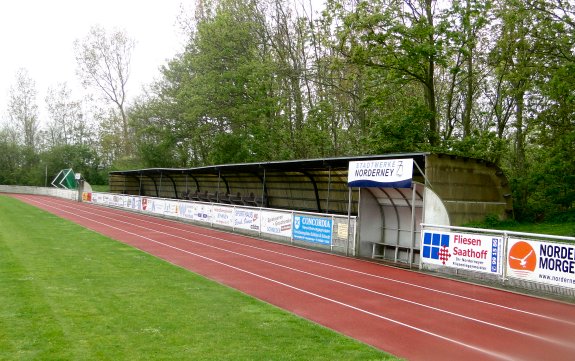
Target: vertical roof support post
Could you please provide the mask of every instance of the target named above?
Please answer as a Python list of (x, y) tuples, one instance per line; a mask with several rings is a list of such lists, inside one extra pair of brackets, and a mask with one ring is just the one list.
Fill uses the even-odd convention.
[(142, 173), (140, 170), (139, 174), (140, 172), (139, 181), (139, 189), (138, 196), (142, 196), (142, 181), (143, 175), (142, 177)]
[(408, 253), (409, 259), (409, 266), (411, 270), (413, 260), (415, 243), (415, 229), (416, 231), (415, 222), (415, 213), (416, 207), (415, 203), (416, 195), (416, 183), (412, 181), (412, 191), (411, 214), (411, 245), (410, 249)]
[(321, 202), (319, 195), (319, 191), (318, 188), (317, 183), (313, 176), (308, 173), (309, 172), (304, 171), (300, 171), (300, 173), (304, 174), (311, 181), (314, 191), (315, 199), (318, 213), (322, 213)]
[(173, 188), (174, 192), (174, 196), (177, 200), (178, 198), (177, 187), (176, 183), (172, 177), (171, 177), (169, 173), (165, 176), (171, 181)]
[[(398, 206), (394, 200), (390, 195), (388, 191), (384, 187), (379, 189), (386, 195), (390, 202), (393, 207), (397, 225), (398, 225), (396, 233), (396, 238), (397, 240), (395, 245), (394, 260), (397, 264), (398, 258), (400, 234), (401, 230), (399, 226), (401, 217), (399, 216)], [(382, 228), (382, 233), (381, 235), (383, 244), (385, 242), (385, 232)], [(405, 198), (401, 192), (398, 193), (404, 197), (405, 202), (409, 205), (409, 201)], [(388, 189), (393, 189), (397, 192), (396, 188), (386, 188)], [(385, 229), (385, 223), (384, 226)]]
[(160, 197), (161, 190), (162, 186), (163, 172), (164, 171), (160, 171), (160, 181), (159, 188), (157, 190), (157, 197)]
[(425, 173), (421, 168), (417, 162), (417, 161), (413, 160), (415, 161), (413, 162), (416, 167), (422, 175), (424, 179), (425, 183), (424, 185), (427, 187), (428, 185), (431, 189), (431, 184)]
[(326, 208), (326, 213), (329, 213), (329, 202), (330, 198), (331, 180), (331, 165), (329, 165), (328, 168), (328, 187), (327, 191)]
[(216, 200), (219, 204), (220, 194), (220, 187), (221, 173), (221, 169), (218, 168), (218, 181), (216, 197)]
[(264, 166), (263, 173), (262, 191), (262, 193), (261, 200), (262, 198), (261, 205), (263, 206), (265, 205), (264, 200), (266, 185), (266, 169)]
[[(347, 225), (348, 228), (347, 233), (346, 254), (346, 256), (349, 256), (350, 233), (351, 213), (352, 193), (352, 187), (348, 187), (348, 204)], [(356, 228), (357, 226), (357, 220), (356, 222)]]

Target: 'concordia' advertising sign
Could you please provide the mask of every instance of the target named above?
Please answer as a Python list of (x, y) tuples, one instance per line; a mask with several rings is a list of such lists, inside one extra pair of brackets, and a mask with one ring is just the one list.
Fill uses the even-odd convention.
[(298, 215), (294, 215), (293, 220), (293, 239), (327, 245), (331, 245), (333, 232), (332, 231), (333, 226), (332, 219)]
[(412, 184), (413, 163), (413, 159), (391, 159), (387, 160), (353, 161), (349, 163), (348, 178), (348, 187), (376, 187), (399, 188), (410, 188)]
[(508, 250), (509, 248), (507, 260), (508, 277), (571, 288), (575, 288), (575, 245), (571, 244), (554, 243), (508, 238)]
[(467, 234), (433, 231), (424, 231), (422, 234), (422, 251), (421, 258), (423, 263), (426, 263), (479, 272), (502, 275), (502, 251), (503, 239), (500, 237), (485, 235)]

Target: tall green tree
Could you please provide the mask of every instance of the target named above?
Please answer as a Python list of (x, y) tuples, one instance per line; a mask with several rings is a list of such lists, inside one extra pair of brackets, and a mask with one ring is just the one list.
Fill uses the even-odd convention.
[(339, 30), (340, 49), (350, 61), (380, 71), (380, 81), (391, 82), (401, 86), (409, 84), (417, 84), (420, 88), (418, 94), (420, 98), (416, 103), (423, 103), (426, 109), (425, 114), (427, 126), (425, 132), (430, 146), (436, 146), (439, 142), (439, 129), (436, 87), (436, 65), (445, 63), (445, 53), (443, 48), (445, 43), (445, 22), (436, 14), (437, 4), (432, 0), (403, 1), (399, 0), (380, 0), (376, 1), (360, 1), (349, 10), (337, 2), (331, 5), (333, 10), (338, 12), (338, 17), (342, 19), (342, 25)]
[(90, 126), (82, 109), (82, 105), (81, 101), (73, 99), (71, 90), (66, 83), (59, 83), (56, 87), (48, 89), (48, 93), (46, 97), (46, 106), (48, 113), (47, 129), (48, 143), (50, 147), (63, 145), (82, 144), (88, 144), (90, 136)]
[(22, 178), (23, 172), (22, 167), (24, 163), (22, 148), (16, 140), (16, 135), (14, 130), (5, 125), (0, 128), (0, 169), (2, 170), (0, 173), (0, 184), (24, 184)]
[[(570, 115), (564, 117), (557, 116), (564, 111), (569, 112), (569, 102), (559, 100), (568, 92), (559, 97), (561, 91), (553, 85), (554, 81), (571, 62), (573, 51), (573, 32), (569, 30), (569, 21), (559, 14), (567, 14), (560, 7), (563, 2), (501, 0), (496, 3), (495, 14), (501, 21), (497, 31), (497, 41), (491, 55), (494, 72), (500, 80), (498, 90), (501, 104), (508, 104), (510, 125), (509, 136), (513, 145), (508, 164), (509, 175), (513, 183), (515, 205), (520, 216), (531, 216), (536, 213), (544, 214), (545, 202), (540, 202), (542, 195), (552, 188), (549, 183), (550, 177), (547, 172), (552, 169), (551, 174), (559, 175), (571, 171), (570, 158), (565, 146), (569, 144), (569, 126), (563, 128), (560, 136), (555, 131), (559, 129), (556, 123), (548, 129), (543, 125), (550, 121), (555, 122), (560, 118), (569, 119)], [(547, 149), (541, 148), (541, 144), (550, 144), (548, 137), (553, 134), (556, 154), (549, 154)], [(561, 79), (562, 84), (569, 84), (569, 77)], [(565, 184), (564, 178), (560, 183)]]
[(135, 42), (125, 32), (118, 30), (107, 33), (105, 29), (99, 26), (93, 26), (83, 40), (75, 40), (74, 45), (77, 67), (77, 72), (84, 86), (94, 88), (108, 102), (113, 104), (118, 115), (114, 118), (119, 119), (124, 154), (130, 157), (132, 152), (131, 145), (133, 141), (129, 127), (129, 122), (126, 112), (127, 90), (127, 84), (129, 80), (131, 57)]
[(189, 54), (191, 67), (195, 73), (189, 86), (194, 97), (194, 109), (199, 119), (213, 127), (213, 163), (257, 160), (265, 158), (257, 144), (269, 144), (275, 124), (272, 120), (275, 113), (275, 99), (272, 90), (274, 66), (270, 59), (266, 41), (265, 21), (255, 2), (229, 0), (218, 3), (214, 17), (202, 20), (197, 26), (197, 31)]
[(18, 137), (20, 143), (26, 147), (30, 153), (34, 153), (37, 149), (37, 145), (39, 129), (38, 107), (36, 98), (37, 92), (35, 82), (29, 75), (26, 69), (20, 69), (16, 75), (16, 83), (10, 88), (10, 92), (8, 106), (8, 113), (10, 124), (14, 127), (15, 133)]

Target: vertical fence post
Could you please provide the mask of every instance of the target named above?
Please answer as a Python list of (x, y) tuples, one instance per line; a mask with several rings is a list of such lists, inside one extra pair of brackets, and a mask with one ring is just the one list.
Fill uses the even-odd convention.
[(502, 263), (502, 284), (506, 284), (507, 272), (508, 247), (509, 242), (508, 241), (509, 236), (508, 236), (507, 232), (503, 232), (503, 256), (501, 261)]
[(257, 212), (259, 212), (259, 220), (258, 235), (261, 236), (262, 232), (262, 220), (264, 211), (261, 209)]
[[(351, 214), (352, 194), (352, 187), (348, 187), (348, 207), (347, 222), (348, 228), (346, 244), (346, 256), (349, 256), (349, 245), (350, 241), (349, 239), (351, 218)], [(357, 228), (357, 217), (356, 219), (356, 223), (355, 228)], [(354, 242), (355, 244), (355, 239)]]
[(422, 261), (423, 251), (423, 247), (422, 240), (425, 226), (422, 224), (420, 224), (420, 228), (421, 234), (420, 232), (419, 246), (420, 250), (419, 265), (419, 271), (420, 269), (421, 271), (423, 262)]
[(291, 211), (292, 217), (292, 230), (290, 239), (290, 243), (293, 244), (294, 242), (294, 228), (295, 216), (295, 212), (293, 211)]
[(333, 253), (334, 247), (334, 236), (333, 231), (334, 227), (333, 227), (335, 223), (335, 219), (334, 216), (331, 216), (331, 234), (330, 249), (331, 253)]
[(411, 243), (409, 253), (408, 251), (409, 260), (408, 265), (409, 263), (409, 267), (411, 270), (414, 255), (415, 241), (415, 233), (416, 229), (415, 224), (415, 213), (416, 207), (415, 209), (416, 193), (416, 183), (412, 183), (412, 190), (411, 213), (411, 220), (410, 224), (411, 230)]

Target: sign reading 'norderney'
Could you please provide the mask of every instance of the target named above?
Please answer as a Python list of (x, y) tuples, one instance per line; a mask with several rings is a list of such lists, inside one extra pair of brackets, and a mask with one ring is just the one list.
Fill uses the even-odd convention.
[(410, 188), (412, 184), (413, 163), (413, 159), (389, 159), (387, 160), (377, 160), (353, 161), (349, 163), (348, 178), (348, 187), (378, 187), (401, 188)]
[(501, 237), (484, 235), (468, 234), (434, 231), (424, 231), (422, 234), (422, 262), (456, 268), (480, 272), (496, 274), (502, 274), (502, 264), (501, 260), (503, 240)]
[(508, 277), (555, 285), (572, 288), (575, 288), (575, 245), (571, 244), (567, 244), (544, 242), (529, 240), (524, 240), (508, 238), (508, 256), (507, 261)]

